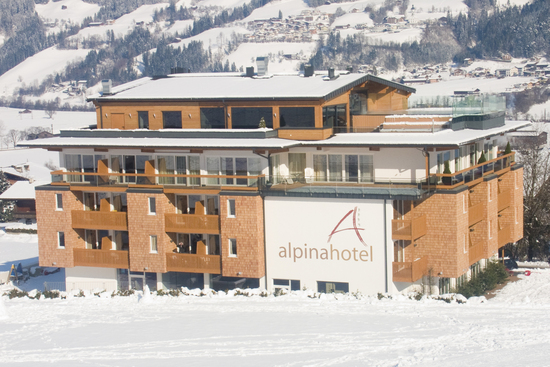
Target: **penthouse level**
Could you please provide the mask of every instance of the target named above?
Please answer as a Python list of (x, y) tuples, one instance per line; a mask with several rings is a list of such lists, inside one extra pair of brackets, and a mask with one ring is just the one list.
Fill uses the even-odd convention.
[[(425, 285), (443, 293), (476, 273), (501, 247), (522, 237), (522, 167), (515, 162), (515, 152), (504, 151), (506, 134), (530, 123), (506, 120), (497, 112), (449, 117), (426, 130), (428, 116), (386, 115), (374, 132), (352, 132), (354, 119), (346, 120), (345, 132), (338, 133), (332, 128), (326, 137), (303, 139), (281, 139), (280, 128), (226, 129), (124, 129), (102, 128), (99, 112), (98, 129), (63, 131), (59, 137), (23, 143), (60, 152), (62, 169), (53, 173), (53, 183), (37, 189), (37, 216), (41, 265), (66, 267), (67, 287), (91, 287), (102, 281), (108, 289), (148, 286), (168, 288), (181, 286), (226, 288), (243, 285), (293, 289), (306, 287), (322, 291), (398, 292)], [(215, 76), (174, 76), (184, 90), (198, 88)], [(300, 91), (307, 78), (294, 76), (288, 87)], [(127, 103), (111, 97), (113, 110)], [(331, 98), (338, 98), (355, 87), (346, 87)], [(120, 86), (119, 97), (133, 85)], [(241, 80), (243, 76), (219, 76)], [(367, 76), (348, 74), (359, 80)], [(347, 95), (342, 104), (351, 103)]]

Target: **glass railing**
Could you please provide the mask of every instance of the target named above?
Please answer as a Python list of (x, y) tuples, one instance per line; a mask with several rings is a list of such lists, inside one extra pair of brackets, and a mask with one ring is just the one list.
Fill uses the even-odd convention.
[(502, 155), (494, 159), (451, 174), (432, 174), (430, 177), (430, 184), (443, 186), (437, 188), (453, 188), (457, 186), (475, 181), (490, 173), (494, 173), (510, 167), (514, 161), (515, 153), (513, 152), (506, 155)]
[(453, 96), (453, 117), (468, 115), (483, 115), (498, 112), (506, 111), (506, 101), (504, 96), (488, 94), (469, 94), (467, 95)]

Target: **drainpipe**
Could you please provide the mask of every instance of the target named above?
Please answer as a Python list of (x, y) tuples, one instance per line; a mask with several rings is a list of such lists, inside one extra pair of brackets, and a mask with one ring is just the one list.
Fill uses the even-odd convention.
[(384, 199), (384, 211), (383, 209), (384, 217), (384, 259), (385, 287), (385, 293), (388, 293), (388, 264), (387, 243), (387, 208), (386, 210), (387, 201), (388, 200)]

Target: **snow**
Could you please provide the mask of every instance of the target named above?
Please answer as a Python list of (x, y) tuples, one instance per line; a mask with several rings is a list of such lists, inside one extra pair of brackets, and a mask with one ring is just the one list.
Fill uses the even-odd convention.
[[(402, 295), (379, 299), (375, 296), (328, 294), (316, 294), (311, 291), (300, 291), (278, 297), (260, 297), (258, 291), (251, 290), (252, 297), (236, 296), (234, 292), (216, 294), (191, 290), (187, 296), (157, 296), (155, 292), (140, 292), (129, 297), (112, 296), (106, 292), (95, 296), (90, 292), (85, 292), (85, 297), (74, 297), (76, 292), (63, 299), (0, 298), (0, 365), (41, 365), (72, 366), (89, 365), (122, 366), (181, 365), (183, 359), (186, 366), (376, 366), (380, 367), (431, 366), (547, 366), (550, 335), (550, 269), (531, 269), (531, 276), (525, 276), (523, 268), (519, 272), (519, 281), (507, 284), (492, 300), (481, 297), (470, 298), (466, 304), (448, 303), (427, 298), (417, 301)], [(0, 225), (0, 272), (20, 263), (25, 266), (36, 264), (38, 255), (37, 236), (30, 234), (9, 234), (1, 230), (1, 226), (23, 226), (17, 223)], [(50, 275), (34, 277), (18, 286), (26, 291), (43, 290), (44, 282), (53, 283), (63, 281), (64, 270)], [(0, 286), (1, 294), (11, 287)]]
[(337, 26), (342, 26), (349, 25), (350, 27), (354, 27), (358, 24), (366, 24), (370, 27), (374, 26), (374, 21), (370, 18), (368, 13), (363, 12), (359, 12), (355, 13), (348, 13), (335, 19), (335, 20), (331, 25), (332, 28), (335, 28)]
[(54, 75), (63, 71), (67, 64), (84, 58), (90, 50), (85, 49), (71, 50), (60, 50), (53, 46), (38, 53), (28, 58), (16, 66), (6, 72), (0, 76), (0, 95), (7, 97), (11, 97), (15, 89), (22, 87), (23, 84), (30, 85), (36, 81), (39, 85), (43, 79), (50, 75)]
[(199, 41), (203, 43), (203, 47), (206, 51), (210, 47), (213, 53), (219, 52), (222, 53), (225, 48), (227, 41), (229, 41), (232, 33), (239, 34), (248, 34), (252, 32), (241, 26), (229, 26), (224, 28), (213, 28), (191, 37), (186, 38), (179, 42), (170, 44), (174, 48), (185, 46), (194, 41)]
[(114, 24), (104, 25), (93, 27), (88, 27), (83, 29), (76, 35), (70, 37), (67, 39), (78, 38), (85, 38), (96, 35), (101, 37), (105, 36), (107, 31), (113, 31), (116, 37), (122, 37), (134, 29), (136, 23), (142, 21), (146, 23), (152, 22), (154, 11), (162, 9), (169, 5), (165, 3), (158, 3), (160, 4), (143, 5), (132, 12), (124, 15), (114, 21)]
[[(99, 11), (100, 7), (98, 4), (93, 4), (85, 2), (81, 0), (65, 0), (51, 1), (51, 0), (46, 4), (36, 4), (35, 9), (40, 17), (47, 21), (53, 21), (59, 19), (61, 19), (73, 22), (80, 23), (87, 17), (93, 17)], [(66, 9), (62, 9), (63, 5), (67, 7)]]
[(5, 227), (14, 227), (13, 223), (0, 223), (0, 271), (6, 271), (10, 270), (12, 264), (17, 265), (20, 261), (23, 266), (29, 266), (34, 264), (38, 264), (38, 238), (36, 234), (21, 234), (7, 233), (2, 229)]
[(85, 297), (70, 297), (66, 299), (36, 300), (1, 297), (0, 305), (0, 332), (3, 342), (0, 346), (0, 365), (12, 365), (14, 360), (24, 365), (54, 363), (59, 366), (90, 365), (140, 366), (161, 365), (180, 365), (183, 359), (188, 366), (357, 366), (482, 366), (493, 365), (522, 366), (547, 366), (547, 343), (550, 337), (550, 271), (536, 271), (528, 277), (521, 275), (519, 281), (508, 284), (494, 299), (472, 298), (466, 304), (450, 303), (426, 299), (415, 301), (403, 296), (379, 300), (375, 297), (358, 297), (326, 294), (318, 297), (303, 291), (280, 297), (238, 296), (222, 293), (216, 295), (198, 296), (161, 297), (147, 292), (127, 297), (94, 296), (87, 291)]
[(50, 183), (51, 180), (47, 181), (36, 181), (32, 182), (26, 181), (18, 181), (13, 184), (5, 191), (0, 195), (0, 199), (6, 200), (25, 199), (35, 199), (35, 187)]
[(2, 121), (6, 132), (12, 129), (20, 130), (24, 130), (30, 127), (42, 127), (51, 130), (53, 128), (53, 133), (58, 133), (62, 130), (85, 127), (97, 124), (95, 112), (58, 111), (51, 119), (45, 115), (45, 112), (41, 110), (34, 110), (29, 114), (20, 114), (21, 109), (8, 108), (4, 107), (0, 107), (0, 121)]
[[(316, 46), (316, 42), (306, 43), (271, 42), (267, 43), (242, 43), (236, 50), (226, 57), (230, 64), (234, 62), (237, 68), (242, 67), (254, 66), (256, 70), (256, 62), (255, 60), (257, 56), (263, 56), (274, 55), (274, 62), (271, 57), (268, 66), (269, 73), (279, 73), (298, 70), (301, 64), (307, 61), (310, 54), (314, 52)], [(279, 54), (285, 54), (300, 55), (299, 59), (288, 60), (281, 58), (275, 56)]]
[(464, 78), (452, 77), (450, 80), (442, 82), (419, 85), (415, 86), (416, 90), (415, 97), (422, 96), (438, 96), (453, 95), (455, 91), (472, 91), (478, 88), (481, 93), (500, 93), (513, 88), (517, 84), (527, 83), (534, 80), (533, 78), (527, 77), (511, 77), (499, 79), (495, 78), (485, 79), (487, 78)]
[(406, 29), (389, 32), (367, 33), (366, 35), (367, 37), (380, 42), (388, 42), (401, 43), (418, 41), (422, 38), (422, 34), (423, 30), (420, 28), (408, 28)]
[(248, 17), (243, 20), (243, 22), (247, 22), (256, 20), (261, 19), (278, 18), (279, 14), (279, 11), (281, 11), (283, 15), (283, 19), (287, 18), (290, 16), (295, 16), (300, 15), (303, 10), (310, 9), (304, 1), (300, 0), (282, 0), (278, 1), (273, 1), (260, 8), (255, 9)]

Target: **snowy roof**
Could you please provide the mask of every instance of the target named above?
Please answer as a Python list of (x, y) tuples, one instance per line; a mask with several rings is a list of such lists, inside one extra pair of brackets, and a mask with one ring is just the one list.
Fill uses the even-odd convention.
[(326, 74), (316, 74), (310, 77), (304, 77), (298, 74), (278, 74), (261, 77), (246, 77), (240, 73), (217, 73), (175, 74), (157, 78), (143, 78), (136, 81), (112, 88), (112, 95), (93, 95), (88, 100), (109, 101), (140, 100), (196, 100), (220, 100), (253, 99), (267, 100), (280, 99), (329, 99), (337, 96), (352, 88), (365, 82), (371, 81), (390, 86), (407, 92), (414, 93), (415, 89), (368, 74), (353, 74), (346, 71), (341, 73), (335, 72), (338, 77), (330, 80)]
[(0, 195), (0, 199), (8, 200), (27, 199), (35, 199), (35, 187), (37, 186), (44, 185), (50, 183), (50, 181), (36, 181), (32, 182), (26, 181), (18, 181), (13, 184), (5, 191)]
[[(62, 136), (58, 137), (28, 141), (22, 144), (26, 146), (77, 148), (93, 147), (114, 148), (142, 148), (179, 149), (280, 149), (303, 146), (457, 146), (469, 143), (484, 138), (509, 132), (529, 125), (530, 121), (506, 121), (504, 126), (485, 130), (479, 130), (467, 129), (456, 131), (449, 129), (436, 132), (394, 133), (373, 132), (367, 133), (350, 133), (338, 134), (328, 139), (319, 141), (296, 141), (272, 137), (268, 134), (271, 130), (267, 129), (264, 138), (257, 134), (255, 130), (224, 130), (226, 131), (191, 130), (186, 134), (185, 130), (172, 131), (168, 130), (155, 131), (155, 135), (151, 137), (146, 136), (147, 131), (133, 131), (125, 132), (126, 136), (120, 137), (108, 136), (116, 134), (117, 130), (104, 131), (98, 130), (62, 132)], [(217, 134), (209, 139), (208, 134)], [(175, 133), (180, 137), (174, 137)]]

